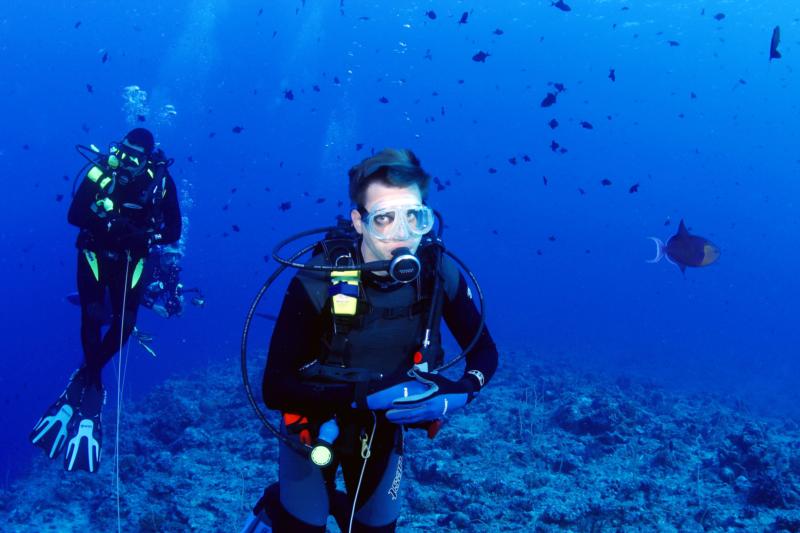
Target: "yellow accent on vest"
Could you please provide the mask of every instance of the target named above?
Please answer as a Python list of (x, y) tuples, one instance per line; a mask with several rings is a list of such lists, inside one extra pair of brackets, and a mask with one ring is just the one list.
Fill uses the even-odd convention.
[(104, 179), (100, 181), (99, 186), (102, 189), (106, 187), (112, 180), (111, 178), (107, 177), (104, 178)]
[(114, 206), (114, 201), (107, 197), (96, 201), (96, 205), (100, 206), (101, 207), (107, 212), (113, 210)]
[(89, 250), (83, 249), (84, 255), (95, 278), (99, 283), (99, 267), (95, 253)]
[[(332, 310), (334, 315), (354, 316), (356, 313), (358, 298), (343, 294), (335, 294), (331, 297), (332, 305)], [(343, 283), (355, 286), (359, 286), (360, 275), (360, 271), (356, 270), (352, 271), (335, 271), (331, 272), (331, 282), (333, 286)]]
[(154, 177), (154, 172), (149, 168), (148, 167), (147, 172), (151, 179), (155, 178)]
[(144, 265), (144, 258), (140, 258), (135, 267), (133, 273), (131, 281), (131, 289), (135, 288), (139, 281), (142, 274), (143, 269)]
[(88, 171), (87, 176), (91, 181), (96, 183), (100, 177), (102, 177), (104, 173), (103, 172), (98, 166), (94, 166)]

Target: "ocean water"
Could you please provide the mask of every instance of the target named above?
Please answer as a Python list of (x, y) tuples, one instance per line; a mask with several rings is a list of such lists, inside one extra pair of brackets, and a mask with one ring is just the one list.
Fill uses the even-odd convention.
[[(518, 349), (542, 361), (568, 359), (573, 366), (614, 376), (633, 375), (675, 391), (710, 393), (738, 399), (757, 415), (800, 418), (798, 300), (800, 160), (797, 57), (800, 52), (800, 3), (755, 1), (567, 1), (569, 12), (543, 1), (456, 2), (254, 1), (27, 2), (8, 0), (0, 4), (0, 172), (6, 190), (0, 196), (0, 284), (4, 305), (0, 364), (0, 470), (6, 486), (29, 470), (35, 451), (26, 440), (30, 428), (80, 362), (79, 313), (64, 297), (75, 290), (75, 229), (65, 222), (74, 176), (83, 163), (73, 145), (94, 143), (103, 148), (137, 125), (149, 127), (174, 163), (172, 169), (188, 220), (183, 280), (204, 290), (208, 304), (169, 321), (140, 309), (138, 326), (155, 337), (156, 359), (131, 344), (125, 391), (127, 401), (138, 401), (169, 377), (179, 377), (223, 361), (235, 366), (245, 313), (257, 289), (275, 266), (269, 254), (279, 239), (348, 214), (347, 169), (386, 146), (412, 148), (437, 182), (429, 201), (446, 219), (445, 243), (475, 272), (487, 297), (487, 322), (501, 350)], [(667, 261), (648, 265), (655, 249), (648, 237), (669, 238), (682, 218), (692, 232), (712, 240), (723, 252), (716, 264), (682, 273)], [(773, 27), (781, 26), (781, 59), (768, 59)], [(281, 291), (269, 295), (263, 311), (276, 313)], [(268, 344), (269, 324), (260, 323), (256, 343)], [(557, 96), (554, 105), (542, 107), (548, 93)]]

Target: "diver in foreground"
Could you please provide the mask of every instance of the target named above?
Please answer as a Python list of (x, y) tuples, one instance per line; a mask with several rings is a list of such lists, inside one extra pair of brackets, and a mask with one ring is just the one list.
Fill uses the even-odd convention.
[[(342, 531), (393, 532), (400, 512), (399, 492), (403, 469), (403, 428), (424, 428), (433, 439), (446, 415), (468, 404), (495, 374), (498, 352), (455, 262), (442, 253), (444, 249), (434, 227), (435, 213), (425, 203), (430, 178), (411, 151), (386, 149), (349, 170), (352, 233), (343, 232), (320, 242), (308, 265), (290, 264), (301, 269), (290, 282), (271, 339), (262, 388), (266, 407), (281, 411), (279, 480), (265, 490), (243, 532), (324, 532), (328, 516), (333, 514)], [(453, 382), (434, 371), (444, 366), (440, 327), (442, 317), (467, 357), (463, 377)], [(341, 465), (347, 493), (335, 490), (335, 476)], [(251, 393), (244, 368), (246, 390)]]
[[(77, 281), (81, 313), (81, 338), (84, 355), (84, 364), (73, 373), (65, 390), (34, 427), (29, 439), (53, 460), (66, 445), (65, 469), (95, 472), (99, 466), (101, 447), (101, 414), (106, 395), (101, 380), (101, 370), (125, 343), (134, 329), (141, 293), (140, 279), (151, 245), (175, 243), (181, 235), (181, 217), (175, 184), (168, 171), (171, 163), (155, 145), (153, 136), (147, 129), (137, 128), (128, 133), (120, 143), (113, 145), (107, 157), (92, 145), (90, 157), (78, 149), (90, 162), (85, 176), (73, 199), (68, 216), (69, 223), (81, 229), (77, 239)], [(102, 327), (107, 317), (103, 309), (107, 291), (111, 307), (111, 323), (103, 336)]]

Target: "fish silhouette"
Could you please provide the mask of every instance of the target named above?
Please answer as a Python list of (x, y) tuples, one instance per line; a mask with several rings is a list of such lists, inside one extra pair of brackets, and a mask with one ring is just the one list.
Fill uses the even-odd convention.
[(656, 237), (649, 237), (656, 243), (657, 251), (655, 258), (647, 261), (654, 264), (665, 257), (672, 263), (678, 266), (683, 274), (687, 267), (700, 267), (707, 266), (715, 262), (720, 257), (720, 249), (706, 238), (689, 233), (682, 219), (676, 234), (668, 239), (666, 244)]

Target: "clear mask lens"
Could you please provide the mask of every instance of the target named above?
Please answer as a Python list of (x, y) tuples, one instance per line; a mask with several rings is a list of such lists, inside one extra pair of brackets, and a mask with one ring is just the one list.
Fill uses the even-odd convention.
[(414, 205), (388, 206), (375, 209), (366, 216), (365, 221), (367, 230), (376, 238), (380, 240), (405, 240), (415, 237), (419, 237), (427, 233), (433, 228), (434, 218), (433, 211), (427, 206), (418, 204)]

